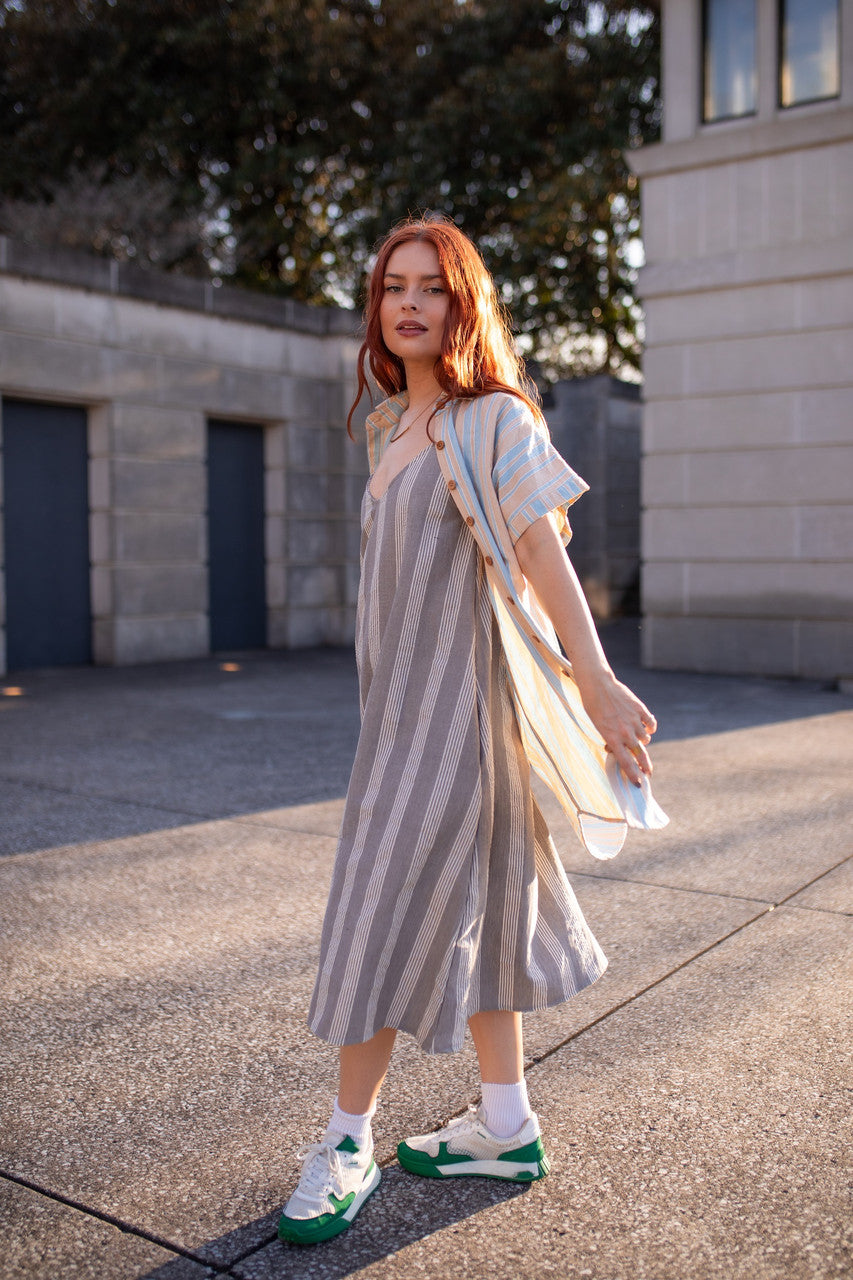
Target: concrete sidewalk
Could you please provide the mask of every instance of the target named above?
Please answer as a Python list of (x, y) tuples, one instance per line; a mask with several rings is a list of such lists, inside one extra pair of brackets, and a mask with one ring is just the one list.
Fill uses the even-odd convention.
[(664, 833), (633, 833), (618, 860), (597, 864), (583, 852), (552, 802), (544, 802), (575, 890), (612, 964), (602, 981), (569, 1005), (526, 1018), (529, 1090), (543, 1124), (553, 1174), (527, 1189), (481, 1180), (435, 1183), (402, 1173), (393, 1157), (397, 1140), (443, 1122), (478, 1097), (474, 1054), (428, 1058), (401, 1036), (374, 1129), (384, 1183), (348, 1234), (308, 1251), (275, 1240), (277, 1214), (296, 1178), (295, 1148), (320, 1134), (335, 1090), (335, 1052), (311, 1037), (304, 1023), (337, 827), (358, 727), (355, 674), (349, 651), (243, 655), (230, 672), (217, 660), (134, 669), (48, 671), (9, 677), (24, 693), (0, 698), (2, 1029), (0, 1033), (0, 1277), (7, 1280), (341, 1277), (591, 1277), (595, 1280), (820, 1280), (852, 1275), (849, 1106), (853, 948), (853, 699), (813, 684), (639, 671), (632, 625), (604, 631), (615, 666), (658, 713), (655, 792), (673, 820)]

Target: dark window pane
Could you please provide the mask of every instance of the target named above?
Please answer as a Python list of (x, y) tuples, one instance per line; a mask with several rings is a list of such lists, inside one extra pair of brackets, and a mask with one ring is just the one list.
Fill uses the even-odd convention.
[(781, 33), (782, 38), (780, 80), (780, 98), (783, 106), (838, 96), (840, 88), (839, 49), (839, 0), (782, 0)]
[(755, 0), (704, 0), (704, 74), (703, 119), (709, 121), (752, 114), (756, 108), (756, 23)]

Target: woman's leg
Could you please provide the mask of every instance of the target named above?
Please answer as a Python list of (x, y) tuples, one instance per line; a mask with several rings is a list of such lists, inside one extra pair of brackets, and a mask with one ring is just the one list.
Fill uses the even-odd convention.
[(482, 1102), (476, 1113), (458, 1117), (436, 1133), (413, 1136), (398, 1145), (398, 1159), (403, 1168), (417, 1174), (433, 1177), (481, 1175), (528, 1183), (548, 1173), (548, 1163), (542, 1144), (538, 1121), (530, 1109), (523, 1069), (522, 1022), (520, 1013), (494, 1010), (481, 1012), (468, 1019), (479, 1060), (482, 1079)]
[(373, 1110), (382, 1084), (386, 1075), (396, 1035), (395, 1028), (385, 1027), (366, 1042), (342, 1047), (340, 1051), (340, 1066), (338, 1104), (342, 1111), (355, 1115), (364, 1115)]
[(481, 1114), (488, 1131), (501, 1139), (507, 1139), (520, 1131), (531, 1114), (523, 1068), (522, 1018), (520, 1013), (505, 1011), (484, 1011), (470, 1018), (469, 1023), (479, 1060), (482, 1085)]
[(386, 1074), (396, 1033), (393, 1028), (384, 1028), (368, 1041), (341, 1048), (339, 1091), (328, 1127), (321, 1143), (309, 1145), (302, 1153), (303, 1167), (299, 1183), (284, 1208), (279, 1224), (279, 1237), (301, 1245), (316, 1243), (331, 1238), (347, 1228), (355, 1215), (380, 1183), (381, 1174), (374, 1160), (371, 1119), (380, 1088)]
[(523, 1057), (522, 1014), (503, 1010), (490, 1010), (475, 1014), (468, 1021), (478, 1057), (481, 1079), (485, 1082), (504, 1084), (519, 1083), (523, 1078)]

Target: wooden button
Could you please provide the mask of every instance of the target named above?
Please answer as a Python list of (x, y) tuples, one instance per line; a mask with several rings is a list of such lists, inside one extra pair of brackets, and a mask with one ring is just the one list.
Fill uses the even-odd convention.
[(457, 486), (455, 481), (451, 480), (447, 482), (447, 486), (449, 490), (455, 490)]
[(475, 519), (471, 516), (466, 517), (466, 522), (469, 526), (473, 526), (475, 523)]
[(488, 566), (492, 566), (494, 562), (493, 561), (492, 557), (488, 556), (485, 557), (485, 562)]
[(436, 443), (436, 448), (439, 450), (443, 450), (445, 446), (443, 440), (437, 440)]

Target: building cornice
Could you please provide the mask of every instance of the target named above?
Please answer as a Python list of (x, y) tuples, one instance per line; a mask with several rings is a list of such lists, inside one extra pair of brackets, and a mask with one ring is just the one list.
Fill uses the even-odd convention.
[(225, 284), (217, 287), (210, 281), (144, 267), (75, 250), (39, 245), (0, 235), (0, 274), (39, 280), (98, 293), (141, 300), (205, 314), (319, 335), (354, 336), (361, 319), (356, 312), (336, 307), (312, 306), (292, 299), (263, 294)]
[(634, 173), (642, 178), (695, 169), (782, 152), (817, 147), (853, 139), (853, 107), (839, 107), (835, 101), (829, 104), (792, 109), (771, 121), (761, 122), (738, 120), (703, 126), (698, 134), (688, 139), (653, 144), (626, 152), (626, 159)]
[(768, 284), (825, 278), (834, 279), (853, 273), (853, 243), (847, 237), (805, 243), (745, 250), (672, 261), (650, 262), (639, 270), (640, 292), (643, 299)]

